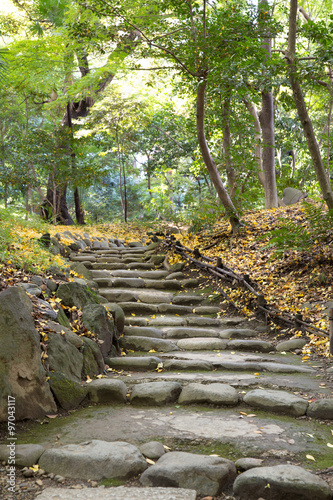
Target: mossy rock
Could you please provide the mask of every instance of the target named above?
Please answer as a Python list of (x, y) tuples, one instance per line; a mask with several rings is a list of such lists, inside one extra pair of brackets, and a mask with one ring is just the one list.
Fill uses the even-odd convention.
[(97, 294), (91, 290), (88, 286), (83, 285), (76, 282), (69, 282), (60, 284), (57, 291), (57, 297), (61, 299), (64, 306), (71, 307), (75, 306), (81, 309), (88, 304), (94, 303), (98, 304), (99, 300)]
[(71, 325), (63, 309), (62, 310), (61, 306), (57, 312), (57, 319), (58, 323), (67, 328), (71, 329)]
[(85, 398), (87, 395), (87, 388), (83, 386), (79, 383), (67, 378), (65, 375), (59, 372), (48, 372), (49, 379), (49, 383), (51, 390), (54, 395), (56, 401), (64, 410), (68, 410), (76, 408)]
[(83, 367), (82, 374), (84, 378), (88, 377), (93, 377), (103, 373), (104, 369), (104, 360), (102, 354), (98, 345), (95, 341), (86, 337), (82, 337), (84, 344), (81, 349), (83, 356)]
[(114, 303), (110, 303), (108, 302), (106, 306), (107, 311), (111, 313), (113, 317), (117, 332), (118, 336), (124, 332), (125, 322), (125, 315), (123, 310), (118, 304)]

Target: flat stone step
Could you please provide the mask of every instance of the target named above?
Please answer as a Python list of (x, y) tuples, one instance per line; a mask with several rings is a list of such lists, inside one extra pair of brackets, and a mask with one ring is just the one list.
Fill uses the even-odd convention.
[(239, 339), (235, 340), (228, 341), (228, 349), (235, 350), (247, 351), (266, 352), (275, 351), (275, 347), (270, 342), (259, 340), (250, 340)]
[(99, 291), (100, 294), (108, 300), (108, 302), (127, 302), (136, 303), (137, 299), (137, 298), (134, 293), (128, 291), (116, 289), (112, 289), (106, 288), (105, 289), (101, 288)]
[(240, 338), (253, 337), (258, 335), (258, 334), (255, 330), (249, 329), (231, 328), (233, 329), (226, 329), (219, 332), (219, 337), (222, 338), (228, 339), (233, 338)]
[(93, 280), (105, 278), (103, 279), (110, 279), (111, 277), (111, 271), (107, 270), (91, 270), (92, 274), (92, 278)]
[(198, 327), (209, 326), (215, 326), (217, 327), (221, 325), (220, 319), (201, 317), (193, 315), (195, 316), (191, 317), (187, 317), (187, 324), (190, 326)]
[(119, 302), (119, 305), (123, 310), (126, 313), (130, 312), (131, 313), (137, 313), (142, 314), (146, 313), (154, 315), (158, 312), (158, 306), (154, 304), (150, 304), (139, 302)]
[(106, 487), (89, 488), (77, 490), (72, 488), (45, 488), (38, 497), (39, 500), (196, 500), (197, 495), (195, 490), (182, 488), (152, 487), (145, 488), (129, 487), (120, 486), (104, 488)]
[(202, 360), (187, 360), (171, 359), (167, 359), (163, 364), (163, 368), (166, 370), (170, 370), (175, 371), (182, 370), (205, 371), (212, 371), (213, 367), (212, 363)]
[(245, 403), (252, 407), (263, 409), (266, 411), (285, 414), (296, 417), (304, 416), (308, 407), (308, 401), (285, 391), (261, 389), (256, 389), (249, 392), (243, 398)]
[(88, 392), (89, 399), (95, 403), (100, 404), (113, 404), (126, 403), (127, 399), (127, 387), (123, 381), (115, 379), (105, 378), (93, 380), (86, 385)]
[(112, 255), (117, 256), (115, 255), (120, 255), (120, 253), (119, 249), (115, 248), (114, 248), (107, 250), (108, 249), (100, 250), (92, 250), (95, 255), (100, 256), (108, 256)]
[(237, 391), (231, 386), (227, 384), (217, 383), (207, 384), (195, 383), (191, 383), (183, 388), (178, 400), (178, 404), (212, 404), (220, 406), (238, 406), (239, 398)]
[(147, 327), (125, 326), (124, 330), (124, 334), (128, 336), (140, 336), (149, 337), (160, 338), (164, 338), (164, 333), (162, 330), (155, 328)]
[(127, 288), (125, 287), (132, 288), (144, 288), (145, 286), (145, 281), (141, 278), (128, 278), (122, 277), (124, 278), (118, 277), (120, 278), (111, 278), (110, 282), (110, 286), (114, 288)]
[(139, 271), (124, 269), (122, 270), (115, 270), (111, 272), (112, 277), (133, 278), (140, 278), (153, 280), (155, 279), (160, 280), (165, 277), (168, 276), (169, 272), (167, 271), (161, 271), (157, 270), (147, 271), (142, 270), (142, 271), (137, 270)]
[(217, 314), (221, 312), (221, 308), (216, 306), (196, 306), (193, 312), (197, 313), (195, 314), (209, 315), (213, 315)]
[(158, 312), (162, 314), (172, 314), (179, 315), (190, 314), (193, 312), (193, 308), (188, 306), (179, 305), (164, 303), (158, 305)]
[(201, 337), (208, 338), (206, 337), (219, 338), (219, 332), (220, 331), (206, 328), (182, 327), (172, 328), (163, 329), (166, 338), (181, 339), (190, 338)]
[(271, 362), (254, 362), (247, 361), (241, 362), (237, 362), (218, 360), (220, 361), (213, 361), (213, 367), (218, 370), (239, 371), (263, 372), (284, 373), (315, 373), (315, 371), (311, 368), (304, 367), (290, 364), (277, 363)]
[(179, 290), (183, 287), (182, 286), (181, 282), (173, 280), (171, 280), (145, 279), (147, 289), (148, 288), (163, 290)]
[(130, 336), (128, 337), (122, 337), (119, 339), (119, 343), (122, 348), (130, 350), (147, 352), (151, 351), (162, 352), (170, 352), (179, 350), (178, 346), (172, 342), (162, 339), (153, 338), (149, 337), (135, 336)]
[(195, 305), (199, 304), (205, 300), (205, 296), (195, 295), (190, 295), (180, 294), (173, 297), (172, 303), (178, 305)]
[(155, 268), (155, 265), (151, 263), (136, 262), (132, 262), (132, 263), (127, 264), (129, 270), (130, 269), (149, 270), (151, 270)]
[(123, 269), (124, 270), (128, 268), (127, 265), (128, 264), (120, 263), (100, 263), (96, 262), (98, 263), (93, 263), (92, 266), (94, 270), (119, 270)]
[(94, 255), (88, 254), (83, 254), (85, 255), (79, 254), (81, 255), (75, 255), (71, 256), (70, 260), (74, 262), (81, 262), (88, 261), (92, 263), (95, 263), (97, 259), (96, 258)]
[(130, 400), (132, 404), (160, 406), (176, 402), (181, 392), (182, 388), (180, 384), (176, 382), (156, 382), (144, 383), (136, 384), (133, 388)]
[(135, 356), (126, 355), (126, 356), (107, 358), (106, 357), (105, 361), (109, 367), (117, 370), (140, 371), (151, 371), (156, 369), (161, 362), (160, 358), (153, 356), (141, 356), (133, 357)]
[(129, 300), (122, 300), (125, 302), (129, 301), (133, 301), (133, 296), (136, 301), (140, 301), (144, 303), (151, 304), (155, 304), (164, 303), (168, 301), (170, 302), (173, 296), (173, 292), (166, 292), (154, 290), (150, 290), (143, 288), (138, 289), (132, 288), (102, 288), (98, 291), (101, 295), (105, 294), (110, 295), (110, 294), (116, 297), (121, 294), (129, 294), (132, 298)]
[(177, 345), (180, 349), (185, 350), (222, 350), (226, 349), (227, 345), (227, 341), (222, 339), (216, 338), (211, 338), (200, 337), (196, 338), (190, 338), (182, 339), (177, 341)]
[(127, 255), (123, 255), (123, 262), (127, 264), (136, 263), (143, 263), (143, 258), (137, 257), (131, 257)]
[(97, 260), (98, 263), (123, 263), (123, 259), (122, 259), (118, 256), (99, 256)]

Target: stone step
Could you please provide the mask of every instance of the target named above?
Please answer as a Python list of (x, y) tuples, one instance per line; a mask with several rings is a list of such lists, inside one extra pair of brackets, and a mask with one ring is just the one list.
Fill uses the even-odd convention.
[(111, 270), (124, 270), (128, 269), (128, 268), (127, 264), (121, 263), (100, 263), (96, 262), (92, 264), (93, 271), (94, 270)]
[(117, 278), (111, 278), (109, 282), (109, 286), (113, 288), (127, 288), (125, 287), (132, 288), (144, 288), (145, 286), (145, 280), (141, 278), (123, 278), (119, 277)]
[(170, 352), (179, 350), (176, 344), (167, 340), (149, 337), (137, 336), (124, 336), (119, 339), (119, 343), (121, 347), (128, 350), (148, 352), (154, 351), (157, 352)]
[(163, 290), (180, 290), (182, 287), (182, 283), (178, 281), (174, 280), (167, 280), (149, 279), (145, 279), (146, 287), (149, 288)]
[[(122, 308), (125, 313), (134, 313), (143, 314), (147, 313), (153, 315), (158, 313), (158, 305), (154, 304), (150, 304), (139, 302), (119, 302), (119, 306)], [(104, 296), (106, 296), (105, 294), (104, 292)]]
[(111, 272), (111, 274), (112, 278), (116, 277), (127, 278), (140, 278), (154, 280), (152, 279), (162, 280), (160, 279), (165, 278), (169, 275), (169, 271), (159, 270), (153, 270), (149, 271), (139, 270), (138, 271), (132, 270), (127, 270), (123, 269), (125, 270), (118, 270), (120, 271), (115, 270)]
[(139, 371), (148, 371), (155, 370), (162, 361), (158, 357), (152, 356), (138, 356), (136, 357), (127, 355), (127, 356), (118, 357), (106, 358), (105, 359), (106, 364), (111, 368), (118, 370)]
[(155, 265), (151, 263), (137, 262), (133, 262), (128, 264), (127, 263), (128, 269), (139, 270), (151, 270), (155, 269)]
[(108, 263), (124, 263), (123, 259), (118, 256), (101, 256), (97, 258), (97, 263), (103, 263), (101, 264)]
[(39, 500), (196, 500), (197, 495), (194, 489), (160, 487), (128, 487), (122, 486), (105, 488), (105, 487), (88, 488), (78, 490), (71, 488), (59, 488), (49, 487), (43, 490), (38, 497)]
[(208, 315), (215, 315), (221, 312), (221, 307), (215, 306), (196, 306), (193, 311), (194, 312), (197, 314)]
[(116, 297), (121, 294), (129, 294), (132, 298), (129, 300), (123, 300), (124, 302), (129, 301), (138, 301), (149, 304), (155, 304), (169, 302), (172, 300), (173, 294), (172, 292), (166, 292), (154, 290), (150, 290), (143, 288), (139, 289), (131, 288), (101, 288), (99, 291), (100, 294), (106, 297), (111, 296)]
[(124, 335), (131, 336), (142, 336), (147, 337), (164, 338), (165, 336), (164, 332), (160, 329), (148, 327), (125, 326), (124, 331)]
[(179, 294), (173, 297), (172, 303), (178, 305), (196, 305), (201, 303), (205, 300), (205, 296), (201, 295), (191, 295)]

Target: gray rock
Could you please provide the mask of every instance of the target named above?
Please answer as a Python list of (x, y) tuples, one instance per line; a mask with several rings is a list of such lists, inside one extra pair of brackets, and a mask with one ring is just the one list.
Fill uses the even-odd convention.
[(33, 283), (20, 283), (19, 286), (23, 288), (28, 294), (33, 295), (38, 297), (42, 295), (42, 291), (40, 287)]
[(39, 298), (38, 297), (37, 301), (39, 312), (42, 316), (48, 319), (56, 320), (58, 315), (56, 311), (52, 309), (51, 305), (47, 302)]
[(283, 194), (283, 201), (285, 205), (289, 205), (297, 203), (297, 202), (308, 197), (308, 194), (301, 191), (301, 190), (288, 187), (284, 189)]
[(175, 487), (192, 488), (196, 490), (198, 495), (203, 496), (208, 495), (215, 496), (221, 493), (226, 486), (233, 481), (236, 476), (236, 466), (230, 461), (220, 457), (214, 457), (181, 452), (171, 452), (162, 456), (157, 463), (145, 471), (140, 478), (140, 482), (145, 486), (156, 486)]
[(47, 279), (46, 284), (48, 288), (51, 292), (55, 292), (56, 291), (58, 287), (58, 283), (51, 279)]
[(283, 351), (292, 351), (296, 349), (302, 349), (307, 342), (305, 339), (298, 338), (300, 339), (292, 339), (278, 343), (276, 347), (276, 350), (280, 352)]
[(82, 309), (86, 305), (92, 303), (98, 303), (98, 300), (96, 296), (87, 286), (81, 285), (75, 282), (70, 282), (66, 283), (59, 284), (56, 295), (62, 300), (62, 304), (68, 307), (72, 307), (75, 306)]
[(156, 328), (146, 327), (126, 326), (124, 330), (125, 335), (132, 336), (140, 336), (158, 338), (162, 338), (163, 336), (163, 331), (159, 329)]
[[(40, 457), (45, 450), (43, 446), (35, 444), (15, 444), (15, 465), (23, 467), (29, 467), (37, 463)], [(13, 458), (14, 451), (14, 447), (8, 446), (9, 442), (6, 444), (0, 445), (0, 461), (4, 461), (8, 462), (8, 458)]]
[(320, 419), (328, 419), (333, 420), (333, 399), (320, 399), (309, 404), (308, 410), (307, 411), (307, 415), (310, 417)]
[(25, 291), (20, 287), (10, 287), (0, 293), (0, 343), (1, 347), (0, 354), (0, 421), (8, 421), (8, 396), (15, 397), (15, 416), (17, 420), (38, 418), (43, 416), (47, 413), (56, 413), (56, 406), (46, 379), (46, 373), (41, 362), (39, 335), (35, 328), (33, 319), (31, 315), (32, 309), (31, 301)]
[(261, 467), (263, 462), (263, 459), (254, 458), (248, 457), (244, 457), (246, 458), (241, 458), (236, 461), (235, 464), (236, 466), (238, 471), (242, 472), (257, 467)]
[(86, 337), (82, 337), (84, 344), (82, 348), (83, 360), (83, 368), (82, 373), (85, 378), (88, 374), (91, 378), (104, 372), (104, 361), (103, 356), (100, 349), (98, 345), (95, 341), (91, 339)]
[(41, 287), (44, 283), (44, 281), (42, 277), (37, 275), (33, 275), (31, 278), (31, 282), (38, 286), (39, 287)]
[(150, 279), (146, 279), (145, 277), (146, 286), (147, 288), (151, 288), (161, 290), (179, 290), (183, 287), (182, 286), (180, 282), (175, 280), (166, 280)]
[(204, 296), (192, 295), (185, 295), (179, 294), (174, 297), (172, 301), (173, 304), (182, 305), (196, 305), (201, 303), (205, 298)]
[(277, 413), (281, 413), (297, 417), (305, 415), (308, 405), (307, 401), (299, 397), (284, 391), (255, 389), (255, 390), (248, 392), (243, 398), (245, 403), (253, 407), (260, 408)]
[(141, 383), (134, 386), (131, 395), (130, 400), (131, 404), (160, 406), (176, 402), (181, 392), (181, 385), (176, 382), (151, 382), (149, 383)]
[(187, 320), (187, 324), (190, 326), (198, 327), (207, 326), (216, 326), (216, 327), (220, 326), (220, 319), (202, 317), (198, 317), (192, 316), (194, 317), (188, 317)]
[(225, 339), (236, 338), (240, 338), (253, 337), (257, 335), (257, 332), (253, 330), (249, 329), (231, 328), (232, 329), (221, 330), (219, 333), (219, 337)]
[(78, 349), (83, 346), (83, 341), (81, 337), (68, 328), (61, 325), (60, 324), (53, 321), (48, 321), (47, 325), (49, 329), (56, 333), (57, 333), (65, 337), (66, 340), (72, 344)]
[(191, 383), (183, 388), (177, 403), (184, 404), (212, 404), (222, 406), (234, 406), (238, 404), (238, 393), (233, 387), (227, 384), (219, 383), (204, 384), (198, 383)]
[(202, 360), (191, 360), (175, 359), (165, 360), (163, 367), (166, 370), (172, 370), (176, 371), (181, 370), (207, 371), (212, 371), (212, 363)]
[(196, 494), (195, 490), (176, 488), (148, 488), (122, 487), (113, 487), (107, 488), (101, 487), (76, 490), (71, 488), (47, 488), (38, 495), (38, 500), (196, 500)]
[(165, 454), (165, 450), (163, 444), (157, 441), (150, 441), (150, 442), (142, 444), (138, 447), (141, 453), (146, 457), (152, 460), (156, 460), (158, 459)]
[(158, 266), (164, 262), (165, 256), (164, 255), (160, 255), (156, 254), (151, 256), (150, 260), (154, 265)]
[(63, 373), (55, 372), (48, 372), (49, 380), (49, 384), (52, 391), (56, 400), (61, 407), (65, 410), (69, 410), (74, 409), (84, 400), (87, 394), (87, 389), (77, 382), (72, 379), (67, 378)]
[[(96, 262), (97, 258), (93, 255), (89, 255), (83, 254), (85, 255), (75, 255), (71, 256), (71, 261), (74, 262), (81, 262), (85, 261), (88, 262), (88, 261), (92, 263)], [(72, 269), (72, 266), (71, 267)]]
[(124, 333), (125, 321), (125, 315), (123, 310), (118, 304), (114, 303), (106, 302), (108, 303), (103, 304), (107, 311), (112, 315), (116, 329), (117, 337), (121, 336), (119, 335), (123, 333)]
[(154, 304), (147, 304), (139, 302), (120, 302), (119, 305), (123, 310), (126, 314), (126, 312), (135, 313), (142, 313), (155, 314), (159, 311), (158, 310), (157, 306)]
[(116, 279), (112, 279), (112, 287), (119, 288), (123, 287), (126, 288), (144, 288), (145, 286), (145, 281), (141, 278), (114, 278)]
[(111, 351), (111, 348), (115, 334), (115, 329), (114, 325), (113, 318), (110, 319), (104, 306), (100, 304), (88, 304), (83, 307), (82, 316), (82, 322), (85, 327), (92, 332), (93, 332), (98, 340), (104, 342), (99, 344), (101, 352), (104, 357), (109, 355)]
[(206, 328), (182, 327), (177, 328), (168, 328), (166, 331), (166, 338), (180, 338), (178, 339), (186, 338), (195, 338), (199, 337), (204, 338), (210, 337), (211, 338), (216, 338), (219, 336), (218, 331), (211, 329)]
[(109, 244), (108, 242), (104, 240), (100, 241), (93, 240), (92, 243), (92, 248), (95, 249), (109, 249)]
[(125, 442), (108, 442), (97, 440), (93, 440), (78, 444), (72, 444), (57, 448), (46, 450), (42, 455), (39, 461), (39, 466), (47, 472), (71, 478), (98, 480), (105, 478), (109, 479), (114, 478), (129, 478), (141, 473), (147, 468), (147, 463), (137, 447)]
[(167, 280), (171, 279), (171, 280), (175, 279), (176, 280), (182, 280), (186, 277), (185, 276), (182, 272), (173, 272), (167, 275), (165, 279)]
[(134, 293), (130, 292), (123, 291), (119, 291), (116, 289), (103, 288), (99, 290), (99, 292), (102, 296), (106, 298), (109, 303), (131, 302), (135, 302), (138, 300), (137, 299)]
[(188, 306), (171, 304), (159, 304), (158, 307), (158, 312), (164, 314), (173, 314), (178, 315), (191, 314), (193, 310), (193, 308)]
[(179, 347), (173, 343), (169, 341), (163, 339), (159, 339), (150, 337), (131, 336), (129, 337), (121, 337), (119, 342), (121, 347), (132, 350), (145, 351), (147, 352), (153, 349), (160, 352), (170, 352), (179, 350)]
[(191, 279), (185, 279), (181, 281), (181, 284), (184, 289), (197, 287), (199, 284), (199, 280), (194, 278), (189, 278)]
[(138, 356), (134, 357), (128, 356), (123, 357), (118, 357), (106, 358), (105, 361), (110, 368), (125, 370), (135, 371), (152, 370), (156, 370), (160, 362), (161, 364), (161, 359), (157, 357), (150, 356), (140, 357)]
[(106, 378), (101, 379), (94, 380), (87, 385), (88, 394), (91, 400), (96, 403), (103, 404), (110, 404), (125, 403), (126, 401), (127, 388), (124, 382), (117, 380)]
[(80, 383), (83, 364), (83, 355), (76, 347), (63, 336), (57, 333), (49, 332), (48, 335), (48, 345), (47, 349), (49, 370), (52, 371), (61, 373), (68, 379), (78, 382)]
[(261, 467), (248, 470), (237, 477), (233, 487), (234, 494), (244, 500), (251, 500), (261, 497), (271, 500), (294, 500), (298, 499), (303, 500), (331, 500), (331, 494), (330, 487), (324, 480), (300, 467), (288, 464), (289, 465), (275, 465), (271, 467)]
[(88, 280), (91, 280), (92, 278), (92, 272), (87, 268), (83, 262), (80, 262), (76, 263), (71, 263), (70, 268), (75, 272), (80, 275), (84, 278)]
[(149, 321), (149, 326), (158, 326), (173, 327), (184, 326), (188, 323), (186, 317), (163, 316), (159, 316), (155, 318), (150, 320)]
[(216, 338), (205, 338), (197, 337), (199, 338), (186, 339), (182, 339), (177, 342), (177, 346), (181, 349), (188, 350), (216, 350), (220, 349), (222, 350), (226, 349), (227, 341), (222, 339)]
[(233, 350), (251, 351), (260, 352), (267, 352), (274, 351), (275, 347), (269, 342), (260, 340), (249, 340), (239, 339), (237, 340), (232, 340), (228, 342), (227, 348)]

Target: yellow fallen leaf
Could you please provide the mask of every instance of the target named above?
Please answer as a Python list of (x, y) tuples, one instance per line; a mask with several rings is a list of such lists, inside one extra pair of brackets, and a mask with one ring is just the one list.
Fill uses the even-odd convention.
[(149, 464), (154, 465), (156, 462), (148, 458), (146, 458), (146, 462)]
[(86, 380), (87, 384), (88, 383), (92, 382), (92, 379), (88, 376), (90, 375), (87, 375)]
[(155, 315), (153, 315), (152, 314), (151, 319), (154, 319), (155, 317)]
[(35, 472), (37, 472), (39, 470), (39, 466), (40, 465), (36, 464), (28, 468), (34, 471)]
[(306, 457), (308, 459), (314, 461), (316, 461), (314, 457), (311, 455), (307, 454)]
[(135, 313), (131, 313), (132, 316), (136, 316)]
[(327, 446), (331, 448), (333, 448), (333, 444), (329, 443), (327, 443)]
[(149, 353), (154, 353), (157, 351), (155, 349), (151, 349), (150, 351), (149, 349)]
[(239, 413), (242, 415), (248, 416), (247, 415), (247, 413), (245, 412), (240, 411)]
[(99, 379), (104, 378), (106, 378), (104, 375), (101, 374), (97, 375), (98, 380)]

